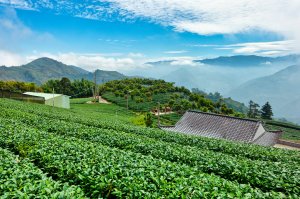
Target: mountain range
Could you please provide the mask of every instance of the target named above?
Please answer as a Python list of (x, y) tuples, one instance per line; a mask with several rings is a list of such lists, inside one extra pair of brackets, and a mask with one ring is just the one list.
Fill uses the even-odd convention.
[[(66, 77), (72, 80), (84, 78), (84, 79), (93, 80), (94, 78), (94, 73), (85, 70), (79, 67), (65, 64), (49, 58), (43, 57), (45, 58), (40, 58), (33, 61), (27, 64), (19, 66), (14, 66), (10, 67), (2, 66), (0, 68), (0, 80), (12, 80), (28, 82), (33, 82), (39, 84), (43, 83), (50, 79), (59, 79), (63, 77)], [(96, 75), (97, 83), (101, 83), (117, 79), (123, 79), (127, 77), (119, 72), (113, 71), (109, 71), (97, 70)]]
[(250, 99), (262, 105), (266, 102), (269, 101), (273, 108), (275, 116), (280, 116), (297, 123), (300, 123), (300, 64), (290, 66), (271, 75), (258, 78), (254, 79), (243, 84), (234, 89), (228, 93), (228, 95), (239, 101), (247, 103)]
[[(200, 64), (191, 66), (185, 65), (173, 65), (171, 61), (152, 62), (150, 68), (132, 71), (136, 74), (146, 77), (151, 77), (157, 79), (162, 79), (172, 82), (179, 86), (184, 86), (188, 88), (198, 88), (208, 93), (217, 91), (222, 93), (224, 97), (230, 97), (247, 105), (250, 99), (262, 105), (268, 101), (272, 104), (275, 117), (283, 117), (293, 122), (300, 123), (300, 91), (299, 87), (300, 83), (300, 65), (298, 61), (300, 55), (289, 55), (291, 56), (277, 57), (242, 56), (222, 57), (202, 60)], [(94, 77), (94, 73), (85, 70), (79, 67), (65, 64), (49, 58), (39, 58), (27, 64), (20, 66), (7, 67), (3, 66), (0, 67), (0, 80), (13, 80), (29, 82), (33, 82), (40, 84), (50, 79), (59, 79), (63, 77), (67, 77), (72, 80), (84, 78), (93, 81)], [(96, 70), (96, 78), (98, 84), (112, 80), (123, 79), (128, 77), (116, 71), (110, 71)], [(194, 60), (195, 63), (199, 63), (199, 60)]]
[[(268, 57), (253, 55), (244, 55), (226, 56), (222, 56), (214, 58), (198, 59), (192, 60), (193, 62), (198, 63), (209, 65), (227, 66), (234, 67), (244, 67), (266, 65), (274, 63), (281, 63), (289, 62), (293, 63), (298, 61), (300, 59), (300, 55), (294, 54), (296, 55), (290, 55), (275, 57)], [(155, 65), (164, 65), (169, 64), (175, 61), (178, 61), (175, 59), (173, 60), (163, 60), (155, 62), (149, 62), (146, 64)]]
[(154, 62), (150, 63), (154, 68), (162, 72), (161, 78), (175, 83), (179, 86), (185, 86), (188, 88), (198, 88), (208, 93), (217, 91), (222, 93), (224, 97), (229, 97), (247, 105), (250, 99), (262, 105), (268, 101), (272, 104), (274, 116), (278, 118), (283, 117), (289, 120), (300, 124), (300, 91), (299, 87), (300, 83), (300, 55), (292, 55), (277, 57), (266, 57), (251, 55), (239, 55), (237, 56), (219, 57), (211, 59), (193, 60), (194, 65), (176, 65), (174, 60)]
[(175, 83), (179, 86), (185, 86), (190, 89), (195, 88), (208, 92), (213, 92), (217, 91), (224, 94), (229, 92), (233, 89), (242, 84), (253, 79), (273, 74), (278, 71), (283, 69), (290, 65), (296, 64), (300, 59), (300, 55), (290, 55), (278, 57), (267, 57), (252, 55), (238, 55), (236, 56), (220, 57), (209, 59), (199, 59), (184, 61), (184, 57), (178, 60), (164, 60), (156, 62), (149, 62), (148, 64), (152, 66), (146, 69), (140, 69), (138, 73), (146, 77), (152, 77), (161, 78)]
[(199, 62), (204, 64), (213, 65), (225, 66), (236, 67), (248, 67), (255, 66), (266, 65), (274, 63), (295, 62), (300, 58), (299, 55), (290, 55), (279, 57), (266, 57), (254, 55), (237, 55), (235, 56), (223, 56), (211, 59), (195, 60), (195, 62)]

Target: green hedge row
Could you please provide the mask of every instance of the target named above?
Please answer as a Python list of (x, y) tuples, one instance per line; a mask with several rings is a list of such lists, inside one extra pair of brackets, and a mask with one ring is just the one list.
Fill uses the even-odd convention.
[(193, 147), (178, 145), (180, 144), (165, 142), (133, 134), (129, 134), (124, 132), (112, 130), (90, 127), (76, 123), (62, 121), (55, 119), (40, 117), (35, 115), (14, 110), (3, 110), (0, 114), (4, 118), (9, 117), (38, 129), (63, 135), (71, 136), (109, 146), (132, 151), (138, 153), (172, 161), (186, 164), (197, 167), (200, 171), (208, 173), (213, 173), (223, 178), (245, 184), (249, 184), (253, 187), (257, 187), (265, 191), (275, 191), (287, 193), (293, 193), (300, 194), (300, 165), (296, 162), (291, 162), (287, 163), (279, 162), (277, 163), (265, 161), (250, 160), (246, 158), (239, 157), (234, 157), (229, 155)]
[(145, 136), (166, 142), (175, 143), (188, 146), (196, 147), (200, 149), (204, 149), (231, 155), (234, 156), (239, 156), (255, 160), (282, 162), (286, 163), (289, 162), (296, 162), (300, 163), (300, 153), (295, 151), (285, 150), (268, 147), (257, 146), (257, 145), (234, 142), (224, 140), (207, 138), (196, 136), (191, 136), (183, 134), (158, 130), (159, 129), (144, 128), (131, 125), (116, 121), (109, 121), (99, 113), (99, 118), (84, 118), (73, 113), (72, 111), (60, 109), (53, 109), (50, 107), (34, 104), (26, 104), (19, 102), (10, 100), (0, 99), (0, 107), (20, 110), (24, 112), (29, 112), (39, 116), (63, 120), (69, 122), (73, 122), (106, 129), (113, 129), (113, 130)]
[(74, 185), (80, 186), (87, 196), (93, 198), (105, 197), (106, 198), (277, 198), (284, 197), (284, 195), (276, 192), (264, 193), (257, 189), (253, 189), (248, 185), (244, 185), (222, 179), (216, 176), (203, 173), (199, 173), (197, 168), (171, 162), (146, 156), (139, 154), (103, 146), (98, 143), (94, 143), (83, 140), (61, 136), (54, 134), (36, 130), (25, 126), (12, 119), (1, 118), (0, 123), (4, 125), (4, 129), (0, 135), (0, 146), (4, 147), (8, 147), (12, 150), (19, 153), (22, 157), (27, 157), (46, 172), (58, 179)]
[[(0, 147), (0, 199), (8, 198), (6, 199), (17, 198), (71, 198), (69, 199), (78, 198), (85, 198), (85, 197), (81, 189), (75, 186), (70, 186), (67, 184), (63, 184), (52, 179), (48, 177), (39, 169), (32, 164), (28, 159), (24, 159), (17, 156), (13, 154), (9, 151)], [(3, 130), (1, 136), (4, 136)]]

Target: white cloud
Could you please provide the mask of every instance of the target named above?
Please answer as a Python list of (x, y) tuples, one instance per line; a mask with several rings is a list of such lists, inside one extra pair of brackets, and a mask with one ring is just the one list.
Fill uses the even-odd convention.
[(299, 37), (300, 29), (297, 25), (300, 21), (300, 0), (294, 0), (223, 0), (185, 0), (184, 2), (180, 0), (108, 0), (94, 1), (96, 0), (77, 1), (55, 0), (51, 1), (47, 0), (38, 0), (33, 3), (29, 0), (0, 0), (0, 4), (27, 9), (29, 8), (38, 10), (42, 8), (50, 9), (57, 13), (67, 14), (87, 18), (105, 20), (111, 20), (107, 18), (123, 20), (131, 20), (137, 18), (144, 18), (163, 25), (172, 26), (179, 31), (186, 31), (204, 35), (217, 34), (227, 34), (238, 33), (253, 30), (271, 31), (293, 39)]
[(128, 56), (134, 58), (141, 58), (145, 57), (145, 55), (141, 53), (129, 53)]
[(195, 44), (190, 46), (197, 47), (219, 47), (222, 45), (212, 44)]
[[(77, 53), (71, 52), (54, 54), (54, 53), (41, 52), (33, 51), (33, 53), (28, 55), (24, 55), (5, 50), (0, 50), (0, 66), (4, 65), (9, 67), (10, 66), (17, 66), (22, 65), (41, 57), (48, 57), (64, 63), (70, 65), (78, 66), (89, 71), (93, 71), (96, 69), (110, 70), (125, 71), (132, 70), (138, 68), (143, 68), (148, 67), (144, 63), (146, 62), (144, 57), (136, 57), (134, 58), (129, 56), (125, 57), (119, 57), (111, 56), (110, 58), (108, 54), (92, 53)], [(141, 53), (136, 53), (136, 56), (140, 54)]]
[(215, 49), (227, 50), (231, 50), (236, 54), (248, 54), (265, 55), (272, 56), (285, 55), (290, 54), (296, 51), (297, 47), (295, 41), (291, 40), (286, 40), (284, 41), (263, 42), (258, 42), (242, 43), (227, 45), (221, 45), (220, 44), (218, 48)]
[(173, 65), (176, 66), (174, 65), (179, 66), (195, 66), (200, 65), (192, 60), (175, 60), (177, 61), (173, 61), (169, 64), (172, 65)]
[(47, 42), (53, 43), (55, 39), (53, 35), (47, 32), (37, 32), (25, 25), (23, 23), (18, 17), (15, 10), (12, 8), (2, 8), (0, 11), (0, 46), (1, 50), (6, 51), (11, 53), (15, 53), (17, 52), (22, 53), (22, 50), (27, 47), (26, 43), (41, 43), (45, 44)]
[(292, 51), (296, 48), (295, 43), (295, 41), (289, 40), (284, 40), (286, 41), (282, 41), (264, 42), (259, 42), (243, 43), (228, 45), (226, 46), (229, 47), (236, 47), (235, 52), (238, 53), (253, 53), (261, 51), (275, 51), (273, 50), (282, 51)]
[(58, 14), (65, 14), (92, 19), (105, 20), (134, 20), (137, 18), (147, 19), (153, 22), (168, 26), (174, 27), (174, 30), (191, 32), (203, 35), (222, 34), (230, 34), (261, 31), (272, 32), (282, 36), (286, 39), (295, 41), (298, 45), (296, 50), (300, 51), (300, 13), (300, 0), (294, 0), (212, 0), (184, 0), (149, 0), (107, 0), (97, 1), (93, 0), (81, 1), (68, 1), (64, 0), (60, 1), (56, 0), (51, 1), (47, 0), (39, 0), (34, 2), (27, 0), (0, 0), (0, 4), (27, 9), (29, 8), (38, 10), (43, 8), (49, 9)]
[(166, 51), (163, 53), (168, 54), (181, 54), (189, 52), (185, 50), (178, 50), (176, 51)]
[(24, 64), (27, 61), (25, 57), (21, 56), (20, 55), (9, 51), (1, 50), (0, 51), (0, 67), (1, 65), (10, 66), (16, 66)]
[(264, 30), (287, 34), (285, 33), (294, 31), (296, 22), (299, 22), (300, 16), (299, 10), (300, 6), (300, 0), (263, 0), (242, 0), (238, 1), (234, 0), (197, 0), (185, 0), (184, 3), (180, 0), (142, 0), (138, 1), (134, 0), (110, 0), (115, 8), (123, 11), (122, 13), (139, 17), (149, 18), (157, 22), (174, 26), (177, 30), (193, 32), (201, 34), (232, 33), (236, 33), (259, 28)]
[(281, 41), (259, 42), (253, 42), (239, 43), (226, 45), (216, 44), (208, 44), (210, 45), (202, 44), (195, 44), (190, 46), (197, 47), (210, 47), (219, 50), (229, 50), (233, 52), (231, 53), (238, 54), (253, 54), (257, 55), (276, 56), (281, 56), (294, 53), (297, 52), (297, 42), (294, 40), (281, 40)]
[(96, 69), (111, 70), (124, 71), (129, 70), (140, 67), (143, 67), (142, 61), (138, 59), (134, 59), (130, 57), (110, 57), (104, 56), (101, 54), (94, 53), (90, 54), (86, 53), (83, 54), (79, 53), (70, 52), (68, 53), (60, 53), (56, 54), (48, 53), (38, 53), (35, 55), (27, 57), (28, 60), (33, 60), (40, 57), (48, 57), (62, 62), (69, 65), (73, 65), (81, 67), (87, 70), (92, 71)]
[(15, 10), (10, 8), (5, 8), (1, 10), (0, 11), (0, 43), (2, 48), (4, 47), (13, 45), (15, 43), (16, 45), (20, 41), (33, 35), (33, 34), (32, 30), (23, 24), (19, 19), (16, 14)]
[(300, 24), (300, 1), (298, 0), (238, 0), (190, 0), (185, 0), (183, 3), (182, 0), (142, 0), (138, 1), (134, 0), (110, 0), (115, 8), (120, 10), (122, 14), (130, 18), (137, 17), (145, 18), (161, 24), (174, 27), (175, 30), (191, 32), (203, 35), (222, 34), (230, 34), (260, 31), (272, 32), (280, 35), (289, 40), (294, 40), (298, 44), (296, 50), (300, 52), (300, 26), (297, 25)]
[(195, 60), (200, 60), (204, 57), (194, 56), (173, 56), (171, 57), (164, 57), (154, 58), (146, 60), (145, 59), (145, 63), (150, 63), (164, 61), (169, 61), (171, 66), (196, 66), (203, 65), (203, 64), (199, 62), (195, 62)]
[(0, 5), (2, 4), (6, 5), (10, 5), (16, 8), (26, 9), (28, 10), (32, 10), (33, 8), (31, 4), (24, 0), (0, 0)]

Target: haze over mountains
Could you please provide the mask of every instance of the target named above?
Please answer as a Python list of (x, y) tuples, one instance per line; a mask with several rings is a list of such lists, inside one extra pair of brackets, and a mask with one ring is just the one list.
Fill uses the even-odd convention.
[[(175, 83), (180, 86), (184, 86), (188, 88), (196, 88), (208, 92), (213, 92), (218, 91), (225, 97), (230, 97), (235, 100), (248, 104), (249, 100), (253, 100), (261, 105), (268, 101), (271, 103), (274, 111), (275, 117), (283, 117), (294, 122), (300, 123), (300, 89), (298, 88), (300, 84), (300, 64), (297, 63), (300, 56), (296, 55), (288, 55), (290, 56), (278, 57), (243, 56), (221, 57), (213, 59), (193, 60), (181, 63), (175, 60), (171, 60), (148, 63), (150, 67), (143, 69), (136, 69), (126, 74), (129, 75), (136, 75), (158, 79), (159, 78)], [(13, 80), (30, 82), (34, 82), (40, 84), (50, 79), (59, 79), (63, 77), (67, 77), (71, 79), (79, 79), (84, 78), (90, 80), (94, 79), (93, 73), (76, 66), (67, 65), (49, 58), (40, 58), (22, 66), (6, 67), (4, 66), (0, 67), (0, 80)], [(113, 80), (126, 78), (127, 76), (115, 71), (109, 71), (97, 70), (97, 83), (101, 83)]]
[(243, 84), (237, 88), (228, 93), (228, 95), (239, 101), (243, 102), (247, 102), (251, 99), (258, 103), (262, 105), (267, 101), (269, 101), (273, 107), (273, 110), (276, 116), (280, 116), (284, 117), (289, 120), (295, 122), (300, 123), (300, 77), (300, 64), (296, 65), (290, 66), (272, 75), (267, 76), (251, 80)]
[(300, 123), (300, 88), (299, 55), (291, 55), (280, 57), (264, 57), (251, 55), (249, 56), (242, 56), (220, 57), (212, 59), (192, 60), (192, 64), (176, 64), (175, 60), (162, 61), (149, 63), (153, 66), (152, 70), (157, 70), (155, 74), (161, 74), (161, 78), (189, 88), (198, 88), (207, 92), (213, 92), (218, 91), (226, 97), (230, 97), (247, 105), (250, 100), (253, 100), (262, 106), (265, 102), (269, 101), (273, 108), (275, 117), (283, 117), (293, 122)]
[(158, 77), (172, 82), (176, 82), (177, 85), (182, 85), (188, 88), (192, 88), (196, 87), (207, 92), (213, 92), (218, 91), (224, 94), (228, 93), (228, 92), (249, 80), (273, 74), (274, 73), (296, 63), (300, 57), (299, 55), (291, 55), (280, 57), (264, 57), (251, 55), (245, 56), (238, 55), (240, 56), (218, 57), (213, 59), (191, 60), (166, 60), (147, 63), (151, 66), (146, 69), (141, 69), (137, 72), (143, 76)]

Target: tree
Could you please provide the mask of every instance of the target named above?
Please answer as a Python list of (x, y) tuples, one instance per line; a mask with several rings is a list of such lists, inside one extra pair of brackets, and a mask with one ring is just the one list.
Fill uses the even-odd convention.
[(151, 127), (153, 123), (152, 117), (151, 113), (148, 112), (145, 116), (144, 121), (145, 119), (145, 123), (147, 127)]
[(261, 107), (256, 103), (251, 100), (250, 99), (249, 106), (249, 110), (247, 115), (249, 116), (247, 117), (253, 118), (257, 118), (259, 115), (259, 109), (257, 108)]
[(263, 119), (267, 119), (271, 120), (273, 115), (272, 108), (270, 104), (268, 103), (270, 102), (266, 102), (266, 104), (262, 106), (261, 111), (261, 116)]
[(170, 99), (168, 103), (169, 106), (172, 107), (173, 107), (174, 103), (175, 105), (175, 100), (171, 99)]
[(67, 95), (72, 96), (73, 94), (72, 89), (71, 82), (68, 78), (64, 77), (60, 80), (59, 84), (60, 82), (60, 89), (61, 93)]

